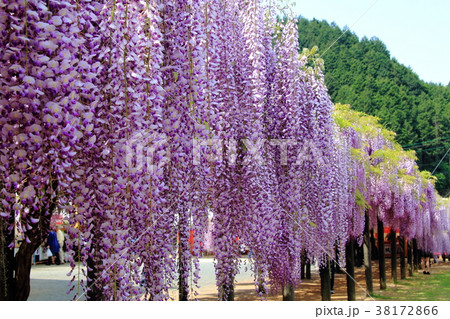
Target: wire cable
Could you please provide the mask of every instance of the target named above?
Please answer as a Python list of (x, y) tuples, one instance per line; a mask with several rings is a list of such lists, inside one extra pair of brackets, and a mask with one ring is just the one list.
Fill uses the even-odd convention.
[(439, 141), (442, 142), (448, 139), (450, 139), (450, 136), (446, 136), (444, 137), (438, 138), (415, 143), (403, 145), (401, 146), (405, 149), (420, 147), (422, 145), (427, 144), (431, 144), (431, 143)]
[(432, 173), (430, 174), (433, 175), (436, 170), (440, 165), (444, 159), (450, 151), (450, 146), (447, 151), (443, 157), (442, 157), (440, 161), (434, 169)]
[[(412, 150), (415, 151), (417, 153), (421, 152), (434, 150), (437, 149), (445, 148), (447, 146), (438, 146), (440, 147), (426, 148), (427, 149)], [(411, 149), (406, 150), (409, 151), (413, 149)]]

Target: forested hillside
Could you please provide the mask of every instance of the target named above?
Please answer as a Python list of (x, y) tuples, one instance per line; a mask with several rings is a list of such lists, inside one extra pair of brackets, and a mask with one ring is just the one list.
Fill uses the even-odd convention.
[[(299, 21), (299, 37), (300, 47), (311, 48), (315, 46), (319, 48), (318, 55), (324, 59), (325, 65), (325, 79), (330, 95), (335, 103), (350, 104), (353, 109), (377, 116), (387, 128), (396, 132), (398, 142), (406, 149), (414, 149), (417, 153), (419, 166), (423, 170), (433, 171), (450, 146), (450, 83), (446, 86), (424, 82), (409, 68), (390, 57), (390, 53), (382, 41), (376, 38), (369, 39), (365, 38), (360, 39), (350, 29), (343, 35), (344, 31), (333, 23), (329, 24), (325, 21), (309, 20), (302, 18)], [(434, 174), (438, 179), (436, 186), (442, 196), (446, 196), (450, 190), (450, 153), (442, 162)], [(427, 59), (433, 59), (433, 48), (430, 48), (430, 53), (422, 63), (427, 63)]]

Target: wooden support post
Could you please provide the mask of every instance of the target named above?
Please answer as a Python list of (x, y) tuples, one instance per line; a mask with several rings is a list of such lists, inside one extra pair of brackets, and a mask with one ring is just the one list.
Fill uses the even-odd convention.
[(412, 243), (409, 239), (407, 242), (407, 251), (408, 269), (408, 274), (409, 276), (413, 276), (413, 254)]
[(311, 262), (308, 258), (306, 265), (306, 279), (311, 279)]
[(319, 273), (320, 271), (321, 285), (321, 293), (322, 301), (330, 301), (331, 299), (330, 277), (330, 272), (329, 261), (327, 260), (325, 264), (320, 268)]
[(355, 301), (356, 299), (355, 281), (354, 276), (355, 276), (354, 272), (355, 256), (355, 239), (351, 238), (347, 244), (346, 247), (346, 266), (347, 294), (347, 300), (350, 301)]
[(406, 257), (405, 250), (405, 237), (401, 236), (400, 238), (399, 236), (400, 248), (400, 265), (401, 275), (401, 279), (406, 279), (406, 264), (405, 255)]
[(381, 290), (385, 290), (387, 286), (386, 283), (386, 274), (385, 255), (384, 234), (384, 227), (383, 222), (379, 219), (378, 218), (377, 224), (378, 240), (379, 262), (379, 270), (380, 284), (380, 288)]
[(413, 270), (416, 271), (417, 271), (419, 267), (419, 263), (418, 252), (417, 240), (415, 238), (411, 241), (413, 241)]
[(364, 253), (364, 257), (365, 275), (366, 283), (367, 295), (372, 295), (373, 291), (373, 276), (372, 272), (371, 249), (371, 245), (369, 227), (369, 217), (367, 213), (366, 212), (365, 219), (364, 244), (363, 245)]
[(303, 250), (301, 254), (301, 278), (302, 280), (305, 279), (306, 271), (306, 264), (307, 260), (306, 256), (306, 252)]
[(398, 278), (397, 277), (397, 251), (396, 246), (397, 248), (396, 241), (396, 233), (394, 228), (391, 228), (390, 236), (391, 244), (391, 274), (393, 282), (396, 283)]

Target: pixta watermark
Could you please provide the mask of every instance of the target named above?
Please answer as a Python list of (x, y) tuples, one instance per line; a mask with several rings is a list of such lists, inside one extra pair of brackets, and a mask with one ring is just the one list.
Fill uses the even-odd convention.
[(189, 162), (195, 166), (207, 163), (232, 166), (239, 165), (255, 165), (260, 166), (275, 163), (282, 166), (302, 165), (307, 162), (321, 166), (324, 165), (324, 151), (316, 141), (312, 140), (278, 139), (251, 139), (247, 138), (237, 139), (223, 139), (219, 138), (183, 140), (172, 138), (164, 134), (142, 132), (134, 135), (126, 142), (126, 164), (138, 170), (145, 170), (152, 172), (165, 166), (173, 161), (179, 161), (181, 157), (184, 163)]

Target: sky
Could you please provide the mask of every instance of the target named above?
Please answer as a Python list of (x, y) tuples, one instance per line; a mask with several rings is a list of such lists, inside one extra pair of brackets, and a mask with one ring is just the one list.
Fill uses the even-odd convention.
[(410, 67), (422, 80), (447, 85), (450, 81), (450, 0), (295, 0), (294, 12), (308, 19), (326, 20), (330, 23), (334, 22), (342, 29), (347, 25), (360, 39), (364, 36), (370, 38), (375, 36), (384, 42), (392, 57), (396, 58), (401, 63)]

